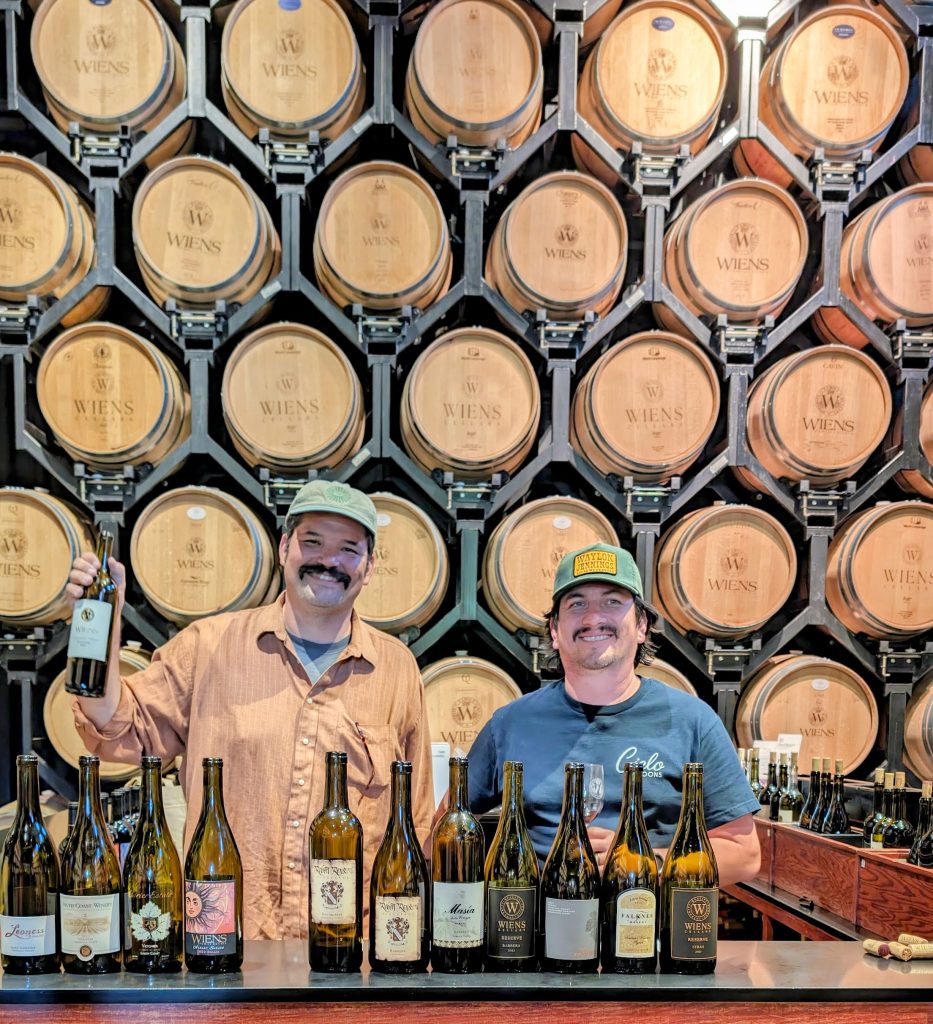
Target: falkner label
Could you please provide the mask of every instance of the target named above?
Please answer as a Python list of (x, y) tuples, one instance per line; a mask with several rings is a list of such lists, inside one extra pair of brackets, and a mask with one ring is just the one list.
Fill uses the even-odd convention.
[(598, 573), (612, 575), (617, 575), (617, 557), (613, 552), (595, 551), (588, 551), (575, 556), (573, 563), (573, 577), (576, 578), (580, 576)]
[(326, 859), (313, 859), (310, 866), (311, 908), (311, 921), (316, 924), (352, 925), (356, 921), (356, 862), (352, 860)]
[(655, 956), (655, 934), (656, 900), (654, 893), (646, 889), (632, 889), (620, 893), (617, 898), (616, 915), (616, 941), (615, 956), (621, 958), (647, 958)]

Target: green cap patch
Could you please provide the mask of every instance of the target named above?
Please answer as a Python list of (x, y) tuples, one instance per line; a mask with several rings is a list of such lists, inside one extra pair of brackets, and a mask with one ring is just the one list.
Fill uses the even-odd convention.
[(596, 582), (610, 583), (625, 589), (643, 599), (643, 584), (639, 570), (631, 554), (621, 548), (604, 544), (596, 544), (569, 553), (561, 559), (554, 580), (553, 599), (557, 600), (563, 593), (578, 584)]
[(304, 485), (296, 494), (288, 510), (288, 516), (298, 515), (310, 512), (318, 512), (338, 514), (354, 521), (363, 526), (374, 537), (377, 531), (377, 515), (375, 506), (369, 496), (345, 483), (336, 481), (314, 480)]

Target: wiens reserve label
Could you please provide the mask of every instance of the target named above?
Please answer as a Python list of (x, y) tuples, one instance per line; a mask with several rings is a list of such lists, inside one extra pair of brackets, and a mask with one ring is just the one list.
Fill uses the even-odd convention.
[(495, 959), (527, 959), (535, 956), (536, 892), (535, 887), (500, 887), (490, 886), (487, 892), (487, 948), (489, 957)]
[(712, 960), (717, 954), (718, 904), (718, 888), (703, 889), (691, 888), (671, 888), (670, 893), (671, 948), (670, 954), (673, 958), (692, 960)]

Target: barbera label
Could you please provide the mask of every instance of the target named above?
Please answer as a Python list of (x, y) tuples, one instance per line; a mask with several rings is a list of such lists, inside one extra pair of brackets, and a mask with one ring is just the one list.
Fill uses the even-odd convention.
[(419, 959), (421, 950), (422, 898), (413, 896), (389, 896), (377, 898), (375, 904), (375, 937), (377, 958), (386, 961), (410, 961)]
[(115, 953), (121, 950), (120, 919), (120, 894), (110, 894), (98, 896), (60, 896), (61, 931), (61, 947), (63, 953), (74, 955), (86, 962), (101, 954)]
[(490, 886), (487, 893), (487, 946), (489, 958), (498, 959), (529, 959), (535, 956), (536, 902), (536, 889), (532, 887), (498, 887)]
[(644, 889), (631, 889), (619, 894), (616, 901), (616, 929), (615, 956), (622, 958), (649, 958), (655, 955), (656, 896), (652, 891)]
[(433, 890), (433, 945), (444, 948), (468, 948), (483, 945), (483, 905), (484, 883), (435, 882)]
[(22, 917), (0, 915), (0, 950), (5, 956), (22, 957), (30, 957), (54, 955), (56, 951), (55, 915), (49, 915)]
[(310, 864), (311, 919), (314, 924), (352, 925), (356, 922), (356, 895), (357, 891), (356, 864), (355, 860), (323, 859), (313, 859)]
[(717, 954), (718, 904), (718, 889), (670, 888), (671, 947), (670, 954), (673, 958), (691, 960), (712, 960)]
[(84, 658), (105, 662), (107, 658), (107, 649), (113, 608), (107, 602), (81, 599), (74, 606), (67, 656), (71, 658)]
[(236, 886), (234, 881), (202, 881), (186, 880), (185, 905), (185, 950), (187, 954), (208, 956), (236, 954)]
[(547, 897), (545, 903), (545, 956), (552, 959), (575, 961), (595, 959), (597, 954), (599, 899), (570, 900)]

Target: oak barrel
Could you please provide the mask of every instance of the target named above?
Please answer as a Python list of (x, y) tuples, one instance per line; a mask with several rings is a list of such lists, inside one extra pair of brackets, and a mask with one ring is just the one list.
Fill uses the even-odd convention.
[(272, 136), (306, 138), (309, 132), (317, 131), (323, 139), (334, 139), (359, 116), (365, 101), (365, 71), (356, 38), (347, 17), (336, 0), (302, 0), (298, 3), (283, 3), (278, 0), (238, 0), (224, 26), (221, 48), (221, 85), (223, 98), (232, 121), (249, 137), (255, 137), (263, 126), (269, 129)]
[[(844, 229), (840, 253), (840, 289), (870, 318), (888, 326), (902, 317), (910, 328), (933, 325), (933, 184), (918, 184), (904, 189), (863, 211)], [(813, 327), (824, 341), (839, 342), (860, 348), (868, 343), (860, 329), (850, 322), (838, 307), (822, 307), (812, 318)]]
[(496, 665), (483, 659), (464, 655), (442, 659), (427, 666), (422, 671), (427, 716), (432, 742), (450, 744), (451, 754), (468, 752), (476, 736), (495, 711), (522, 695), (520, 689), (511, 677)]
[(310, 468), (334, 467), (360, 449), (365, 423), (365, 411), (360, 381), (340, 347), (319, 331), (301, 324), (285, 322), (268, 325), (249, 334), (235, 347), (224, 370), (221, 395), (224, 418), (234, 447), (248, 464), (295, 474)]
[(278, 587), (277, 552), (264, 525), (242, 501), (219, 490), (199, 485), (169, 490), (144, 508), (131, 533), (130, 556), (135, 577), (149, 603), (166, 619), (181, 625), (210, 614), (258, 606), (274, 596)]
[[(773, 477), (797, 481), (806, 479), (820, 487), (844, 480), (861, 468), (883, 439), (891, 421), (892, 394), (885, 375), (872, 359), (843, 345), (827, 345), (801, 351), (778, 361), (752, 384), (747, 407), (747, 437), (752, 452)], [(761, 488), (749, 471), (737, 469), (737, 475), (756, 490)]]
[[(920, 447), (928, 462), (933, 463), (933, 386), (928, 386), (921, 401), (919, 436)], [(896, 476), (896, 481), (903, 489), (933, 499), (933, 484), (917, 470), (902, 470)], [(901, 410), (895, 419), (892, 432), (892, 440), (897, 447), (901, 447), (903, 435), (903, 410)]]
[(440, 336), (418, 357), (405, 380), (400, 415), (401, 438), (409, 455), (428, 473), (436, 468), (452, 472), (458, 480), (485, 479), (498, 472), (514, 472), (529, 453), (535, 440), (540, 417), (540, 391), (531, 362), (518, 345), (504, 335), (485, 328), (458, 328)]
[[(713, 188), (691, 204), (664, 233), (663, 279), (671, 290), (695, 316), (726, 314), (730, 321), (738, 323), (760, 323), (767, 314), (778, 316), (790, 299), (802, 273), (808, 250), (808, 227), (798, 206), (788, 193), (767, 181), (743, 177)], [(677, 317), (664, 304), (655, 303), (653, 309), (660, 325), (679, 334), (685, 331)]]
[(414, 503), (394, 494), (378, 492), (369, 494), (377, 509), (377, 532), (374, 552), (375, 564), (373, 576), (360, 593), (355, 606), (361, 616), (376, 627), (397, 634), (411, 627), (421, 627), (433, 617), (443, 600), (449, 580), (449, 562), (445, 540), (431, 518)]
[[(705, 145), (715, 127), (726, 85), (727, 61), (724, 45), (712, 22), (692, 4), (679, 0), (647, 0), (625, 7), (605, 31), (585, 64), (579, 83), (578, 110), (614, 149), (628, 152), (638, 140), (646, 154), (676, 155), (684, 145), (694, 154)], [(618, 179), (577, 134), (572, 135), (572, 148), (577, 165), (614, 185)]]
[(635, 669), (636, 674), (641, 677), (653, 678), (672, 688), (696, 697), (698, 696), (696, 689), (686, 675), (669, 663), (659, 658), (652, 658), (649, 664), (639, 664)]
[(776, 741), (781, 733), (802, 735), (799, 763), (808, 765), (814, 756), (842, 759), (846, 774), (859, 766), (872, 751), (878, 733), (879, 719), (877, 703), (870, 687), (862, 677), (845, 665), (823, 658), (810, 655), (784, 655), (771, 659), (743, 686), (736, 710), (735, 734), (740, 746), (752, 747), (756, 741)]
[[(43, 718), (46, 736), (54, 749), (64, 761), (75, 769), (79, 768), (79, 758), (88, 752), (75, 726), (72, 705), (75, 698), (64, 690), (67, 675), (67, 668), (56, 676), (45, 695), (43, 706)], [(133, 643), (120, 648), (120, 675), (127, 678), (149, 666), (151, 654)], [(102, 780), (117, 781), (128, 779), (139, 770), (138, 759), (131, 764), (111, 761), (100, 761), (100, 775)]]
[(486, 546), (482, 569), (483, 593), (494, 616), (510, 631), (521, 629), (534, 633), (544, 633), (546, 612), (550, 609), (554, 575), (561, 558), (570, 551), (595, 543), (619, 544), (618, 535), (609, 520), (595, 508), (580, 499), (565, 497), (548, 497), (529, 502), (504, 518), (493, 531)]
[(314, 234), (313, 258), (316, 277), (321, 290), (341, 307), (358, 303), (371, 310), (396, 310), (407, 304), (424, 309), (446, 293), (451, 278), (452, 260), (449, 235), (442, 208), (433, 190), (418, 174), (397, 163), (377, 161), (357, 165), (341, 174), (328, 189), (320, 208)]
[[(916, 144), (908, 152), (898, 163), (898, 170), (901, 177), (907, 184), (912, 184), (924, 182), (933, 182), (933, 145), (925, 144)], [(916, 127), (919, 120), (919, 101), (913, 103), (904, 126), (905, 133)]]
[(933, 627), (933, 516), (933, 505), (915, 501), (882, 502), (847, 519), (831, 542), (828, 553), (826, 579), (826, 597), (832, 612), (851, 632), (881, 639), (895, 639), (911, 637)]
[(519, 311), (544, 309), (551, 320), (580, 320), (589, 309), (602, 317), (612, 308), (621, 290), (626, 266), (628, 231), (622, 208), (610, 190), (592, 177), (574, 172), (558, 171), (540, 177), (521, 192), (501, 216), (489, 243), (486, 264), (486, 279)]
[(190, 400), (187, 385), (173, 362), (149, 341), (123, 327), (110, 323), (94, 322), (67, 329), (50, 344), (41, 358), (37, 378), (37, 395), (42, 414), (62, 448), (76, 461), (100, 469), (145, 463), (156, 464), (186, 439), (190, 432)]
[[(135, 135), (152, 131), (185, 97), (186, 70), (181, 48), (154, 6), (146, 0), (109, 0), (105, 3), (82, 0), (46, 0), (38, 7), (31, 31), (31, 47), (34, 64), (53, 120), (64, 133), (74, 121), (90, 133), (117, 134), (124, 125)], [(193, 139), (194, 123), (186, 120), (145, 159), (151, 168), (176, 154)]]
[(654, 597), (659, 610), (679, 631), (724, 638), (741, 638), (761, 628), (779, 611), (790, 595), (796, 579), (797, 561), (794, 543), (782, 525), (768, 513), (743, 504), (718, 504), (690, 513), (662, 536), (657, 552)]
[(86, 516), (68, 503), (40, 490), (7, 487), (0, 489), (0, 621), (28, 626), (45, 624), (71, 617), (71, 604), (64, 592), (73, 560), (78, 554), (95, 549), (95, 535)]
[[(877, 150), (905, 99), (909, 78), (907, 51), (892, 23), (866, 7), (833, 5), (816, 10), (789, 33), (764, 64), (759, 81), (759, 118), (790, 151), (806, 162), (818, 147), (824, 149), (827, 159), (836, 161), (859, 157), (864, 150)], [(791, 184), (791, 174), (754, 139), (742, 139), (732, 154), (739, 173), (760, 175), (784, 186)]]
[(246, 303), (279, 271), (282, 246), (265, 206), (234, 169), (213, 159), (195, 156), (174, 158), (150, 173), (141, 183), (132, 206), (132, 227), (136, 258), (145, 285), (159, 304), (172, 296), (182, 307), (211, 309), (217, 300)]
[(927, 779), (933, 777), (933, 673), (928, 673), (915, 687), (908, 703), (904, 721), (904, 760), (906, 765), (918, 778)]
[(635, 334), (613, 344), (586, 373), (574, 393), (571, 414), (571, 443), (578, 452), (605, 475), (630, 476), (641, 482), (664, 482), (689, 467), (700, 455), (716, 424), (719, 408), (720, 382), (709, 358), (697, 344), (669, 332), (649, 331)]

